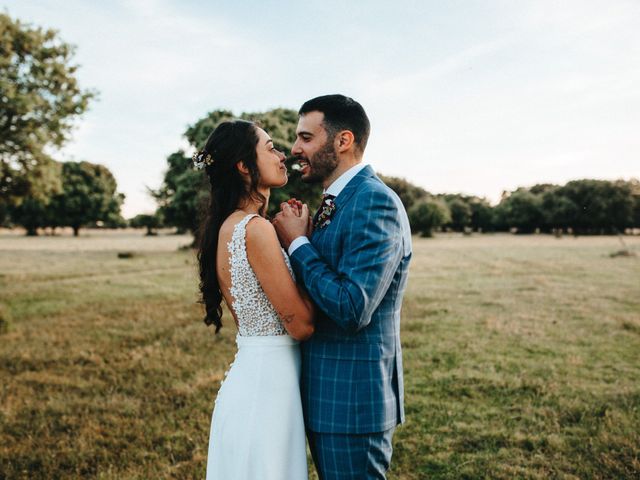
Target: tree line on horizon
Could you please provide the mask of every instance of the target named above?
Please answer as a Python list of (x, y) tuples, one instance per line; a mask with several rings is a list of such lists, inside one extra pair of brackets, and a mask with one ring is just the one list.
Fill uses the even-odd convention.
[(563, 185), (539, 184), (529, 187), (520, 187), (513, 191), (504, 191), (499, 203), (493, 207), (485, 198), (460, 194), (432, 194), (402, 179), (383, 177), (388, 185), (398, 193), (408, 210), (412, 231), (428, 237), (435, 230), (470, 232), (550, 233), (584, 235), (625, 233), (640, 227), (640, 181), (636, 179), (611, 181), (607, 180), (585, 179), (570, 181)]
[[(98, 92), (80, 89), (76, 77), (77, 65), (72, 63), (74, 47), (60, 40), (56, 31), (37, 28), (0, 14), (0, 127), (0, 227), (23, 226), (29, 235), (36, 235), (39, 228), (71, 227), (77, 236), (81, 227), (145, 227), (150, 235), (159, 227), (174, 227), (180, 232), (190, 232), (197, 236), (200, 212), (208, 197), (208, 189), (204, 173), (193, 169), (190, 156), (181, 149), (167, 156), (167, 168), (161, 187), (149, 191), (159, 206), (153, 215), (139, 215), (126, 221), (119, 212), (125, 196), (117, 191), (116, 180), (107, 167), (89, 162), (57, 162), (50, 155), (51, 148), (60, 148), (69, 138), (73, 123), (84, 113)], [(563, 185), (541, 184), (504, 193), (498, 205), (493, 206), (484, 198), (459, 194), (433, 194), (405, 179), (379, 175), (399, 196), (408, 212), (413, 232), (427, 237), (435, 230), (462, 231), (512, 231), (520, 233), (567, 231), (576, 234), (600, 234), (621, 233), (640, 226), (640, 181), (636, 179), (612, 181), (589, 179), (571, 181)], [(279, 108), (263, 112), (245, 112), (237, 116), (227, 110), (214, 110), (188, 127), (184, 135), (193, 149), (201, 149), (211, 131), (222, 121), (237, 118), (253, 121), (269, 132), (277, 148), (288, 153), (294, 141), (298, 116), (295, 110)], [(294, 196), (315, 209), (321, 196), (321, 186), (302, 183), (299, 172), (292, 171), (287, 186), (272, 191), (268, 214), (273, 215), (282, 201)]]
[[(571, 181), (563, 185), (541, 184), (528, 188), (522, 187), (510, 192), (505, 191), (498, 205), (492, 206), (486, 198), (459, 194), (433, 194), (405, 179), (379, 174), (385, 183), (398, 194), (408, 213), (413, 232), (427, 237), (435, 230), (488, 232), (497, 231), (511, 231), (519, 233), (550, 232), (562, 231), (577, 234), (610, 234), (640, 227), (640, 181), (636, 179), (615, 181), (587, 179)], [(204, 173), (191, 168), (191, 159), (182, 149), (167, 156), (168, 167), (161, 188), (150, 191), (158, 203), (158, 216), (170, 226), (197, 234), (199, 212), (209, 196)], [(209, 134), (222, 121), (237, 118), (254, 121), (271, 134), (277, 149), (288, 152), (293, 144), (298, 117), (295, 110), (279, 108), (264, 112), (245, 112), (237, 116), (226, 110), (214, 110), (186, 129), (185, 136), (194, 150), (202, 148)], [(281, 202), (293, 196), (309, 204), (312, 211), (317, 207), (321, 196), (321, 186), (302, 183), (299, 172), (292, 171), (287, 186), (272, 191), (268, 214), (274, 215)]]

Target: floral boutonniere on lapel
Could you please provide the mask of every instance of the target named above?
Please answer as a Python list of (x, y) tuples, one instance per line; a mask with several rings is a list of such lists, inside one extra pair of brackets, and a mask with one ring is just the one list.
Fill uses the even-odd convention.
[(314, 228), (323, 228), (330, 224), (336, 210), (336, 206), (334, 200), (336, 196), (330, 195), (324, 195), (322, 202), (314, 218), (313, 224)]

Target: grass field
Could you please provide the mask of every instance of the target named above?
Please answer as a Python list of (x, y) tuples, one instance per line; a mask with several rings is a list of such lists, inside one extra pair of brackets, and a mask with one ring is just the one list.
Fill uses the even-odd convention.
[[(640, 478), (640, 237), (624, 239), (639, 256), (611, 258), (609, 254), (621, 248), (616, 237), (583, 238), (535, 236), (488, 235), (415, 239), (414, 258), (403, 313), (403, 333), (407, 423), (396, 431), (391, 479), (543, 479)], [(99, 478), (103, 479), (204, 478), (210, 415), (217, 388), (235, 352), (235, 328), (228, 322), (218, 337), (202, 324), (192, 251), (177, 249), (191, 240), (184, 236), (143, 237), (140, 232), (85, 232), (83, 238), (56, 237), (26, 238), (10, 234), (0, 234), (0, 315), (12, 318), (9, 331), (0, 335), (0, 478)], [(118, 251), (137, 251), (132, 259), (117, 259)]]

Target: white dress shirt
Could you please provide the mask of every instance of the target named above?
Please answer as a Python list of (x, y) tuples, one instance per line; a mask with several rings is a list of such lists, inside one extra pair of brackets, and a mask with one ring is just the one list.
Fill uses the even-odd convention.
[[(331, 184), (327, 189), (323, 191), (323, 194), (328, 194), (337, 197), (348, 183), (363, 169), (368, 165), (359, 163), (346, 171)], [(309, 239), (305, 236), (300, 236), (293, 240), (288, 249), (289, 256), (291, 256), (296, 249), (304, 244), (309, 243)]]

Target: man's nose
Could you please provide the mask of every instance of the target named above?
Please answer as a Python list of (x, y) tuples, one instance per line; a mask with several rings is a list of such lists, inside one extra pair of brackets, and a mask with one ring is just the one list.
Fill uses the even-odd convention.
[(300, 149), (298, 140), (296, 140), (293, 145), (291, 149), (291, 150), (292, 155), (297, 155), (303, 151)]

